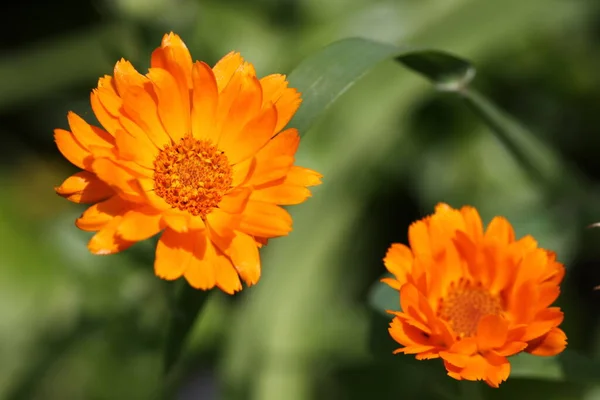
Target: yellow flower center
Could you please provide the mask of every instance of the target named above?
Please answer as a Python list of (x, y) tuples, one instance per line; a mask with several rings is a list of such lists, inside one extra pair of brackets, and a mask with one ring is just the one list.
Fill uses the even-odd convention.
[(499, 315), (502, 311), (502, 306), (500, 298), (491, 294), (480, 283), (474, 284), (462, 279), (457, 284), (453, 282), (450, 286), (446, 296), (440, 300), (438, 311), (438, 316), (449, 322), (455, 333), (460, 337), (466, 337), (473, 336), (476, 332), (479, 321), (484, 315)]
[(177, 143), (163, 148), (154, 162), (154, 189), (156, 194), (161, 197), (174, 208), (187, 211), (194, 215), (205, 216), (216, 206), (231, 187), (232, 181), (232, 169), (225, 154), (217, 149), (210, 141), (196, 139), (192, 137), (186, 136)]

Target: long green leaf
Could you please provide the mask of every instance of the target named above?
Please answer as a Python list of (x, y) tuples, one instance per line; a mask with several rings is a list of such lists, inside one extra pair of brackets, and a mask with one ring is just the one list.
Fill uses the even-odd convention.
[(350, 38), (336, 42), (307, 58), (289, 74), (290, 86), (296, 88), (302, 93), (304, 102), (290, 124), (298, 129), (301, 135), (305, 134), (329, 106), (361, 77), (380, 63), (387, 60), (395, 59), (429, 79), (441, 90), (455, 90), (467, 84), (475, 74), (474, 69), (467, 61), (447, 53), (434, 50), (399, 47), (390, 44), (359, 38)]
[(187, 282), (182, 281), (179, 286), (173, 306), (170, 314), (170, 318), (167, 327), (167, 333), (164, 356), (164, 370), (165, 374), (169, 373), (178, 359), (182, 350), (186, 344), (189, 334), (200, 311), (203, 307), (210, 293), (192, 288)]

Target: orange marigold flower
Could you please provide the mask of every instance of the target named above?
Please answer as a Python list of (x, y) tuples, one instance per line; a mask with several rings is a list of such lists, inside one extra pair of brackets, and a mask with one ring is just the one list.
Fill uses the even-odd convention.
[(321, 174), (293, 164), (300, 136), (295, 129), (282, 130), (301, 104), (300, 94), (288, 85), (285, 75), (274, 74), (258, 79), (253, 67), (236, 52), (228, 53), (212, 68), (203, 62), (193, 62), (186, 45), (175, 33), (164, 35), (160, 48), (152, 52), (150, 72), (143, 76), (124, 58), (115, 64), (113, 76), (103, 76), (91, 94), (92, 109), (103, 129), (89, 124), (73, 112), (68, 114), (69, 130), (55, 129), (55, 140), (60, 151), (70, 162), (83, 170), (70, 177), (56, 189), (58, 194), (76, 203), (93, 203), (75, 223), (80, 229), (97, 232), (87, 245), (94, 254), (113, 254), (163, 231), (156, 249), (155, 274), (170, 281), (184, 276), (192, 287), (206, 290), (216, 286), (229, 294), (242, 289), (240, 278), (249, 286), (258, 282), (261, 272), (258, 248), (270, 238), (286, 235), (291, 231), (292, 218), (280, 205), (300, 204), (310, 196), (309, 186), (320, 184)]
[(517, 240), (509, 222), (501, 217), (495, 217), (484, 232), (479, 214), (473, 207), (456, 210), (445, 204), (438, 204), (434, 214), (412, 224), (409, 229), (409, 247), (402, 244), (392, 244), (384, 260), (386, 267), (395, 277), (382, 280), (399, 291), (402, 312), (388, 311), (394, 315), (389, 331), (395, 341), (402, 345), (395, 353), (416, 354), (417, 359), (441, 358), (450, 376), (459, 380), (485, 380), (491, 387), (496, 387), (510, 375), (510, 364), (507, 357), (525, 351), (534, 355), (547, 356), (558, 354), (566, 348), (566, 335), (559, 327), (564, 315), (558, 307), (549, 307), (559, 296), (559, 285), (565, 273), (563, 265), (557, 261), (554, 253), (537, 247), (537, 243), (530, 235)]

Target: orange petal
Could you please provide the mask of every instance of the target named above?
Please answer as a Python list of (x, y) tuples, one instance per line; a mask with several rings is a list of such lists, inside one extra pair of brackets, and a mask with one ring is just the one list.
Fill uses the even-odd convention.
[(207, 290), (215, 286), (216, 281), (215, 274), (215, 267), (213, 260), (215, 257), (214, 248), (210, 245), (210, 241), (204, 233), (196, 235), (196, 237), (194, 249), (188, 265), (185, 270), (184, 275), (189, 284), (196, 289)]
[(96, 233), (90, 240), (88, 244), (88, 248), (92, 254), (103, 255), (115, 254), (128, 248), (136, 242), (134, 241), (127, 241), (117, 235), (117, 229), (121, 222), (122, 218), (121, 216), (116, 216)]
[(410, 247), (415, 257), (431, 257), (431, 241), (428, 228), (425, 222), (421, 221), (417, 221), (410, 225), (408, 233), (409, 239)]
[(104, 200), (114, 195), (114, 191), (110, 187), (100, 180), (98, 179), (96, 175), (87, 171), (81, 171), (66, 179), (59, 187), (55, 188), (56, 192), (61, 196), (75, 203), (96, 203)]
[(404, 313), (423, 325), (428, 326), (433, 319), (433, 313), (430, 306), (415, 286), (411, 283), (407, 283), (402, 286), (400, 292), (400, 304)]
[(182, 93), (175, 78), (165, 69), (157, 68), (151, 68), (147, 75), (152, 82), (158, 102), (157, 111), (163, 126), (173, 142), (177, 142), (187, 134), (191, 134), (190, 121), (190, 114), (189, 93), (187, 89)]
[(230, 192), (225, 195), (219, 203), (218, 207), (222, 210), (228, 213), (233, 214), (238, 214), (242, 212), (246, 206), (250, 195), (252, 191), (248, 188), (236, 188)]
[(183, 87), (187, 88), (191, 87), (191, 80), (192, 58), (188, 49), (184, 42), (178, 35), (171, 32), (171, 33), (164, 35), (161, 43), (161, 47), (155, 50), (152, 55), (151, 62), (151, 67), (156, 68), (162, 68), (167, 70), (181, 82)]
[(301, 203), (311, 196), (310, 190), (303, 186), (294, 185), (282, 183), (279, 184), (275, 183), (265, 187), (256, 188), (252, 193), (251, 199), (257, 201), (265, 202), (282, 205), (292, 205)]
[(74, 135), (70, 132), (62, 129), (54, 129), (54, 135), (55, 141), (59, 150), (66, 159), (73, 164), (81, 169), (90, 170), (92, 159), (90, 152), (83, 147), (76, 139)]
[(97, 231), (101, 229), (114, 219), (117, 216), (121, 216), (134, 205), (131, 203), (127, 202), (119, 196), (115, 195), (106, 200), (90, 206), (75, 222), (77, 227), (85, 231)]
[(480, 320), (478, 324), (476, 337), (478, 348), (481, 352), (483, 352), (503, 346), (507, 338), (508, 330), (508, 322), (503, 317), (495, 315), (485, 315)]
[(92, 146), (106, 147), (110, 148), (114, 146), (114, 138), (104, 130), (90, 125), (78, 115), (71, 111), (67, 116), (69, 125), (73, 135), (77, 138), (78, 142), (88, 149)]
[(412, 270), (413, 258), (411, 250), (406, 245), (395, 243), (390, 246), (383, 261), (385, 266), (389, 272), (393, 274), (401, 286), (406, 280), (406, 276)]
[[(255, 187), (273, 182), (282, 179), (287, 175), (295, 160), (293, 156), (283, 155), (278, 155), (267, 160), (262, 154), (260, 157), (255, 156), (249, 166), (250, 168), (245, 171), (247, 175), (243, 183), (245, 185), (251, 185)], [(236, 174), (236, 166), (234, 166), (234, 178), (241, 176)], [(247, 165), (247, 161), (246, 161), (241, 164)]]
[(295, 89), (291, 88), (287, 88), (288, 83), (285, 76), (286, 75), (275, 74), (264, 77), (260, 81), (263, 89), (264, 105), (268, 104), (269, 101), (275, 105), (277, 109), (278, 120), (275, 129), (276, 133), (285, 127), (300, 106), (301, 102), (300, 93)]
[(117, 93), (112, 76), (106, 75), (100, 78), (99, 77), (97, 88), (92, 91), (90, 98), (93, 111), (101, 125), (112, 135), (119, 127), (117, 118), (120, 113), (119, 111), (122, 105), (121, 99)]
[[(228, 245), (229, 241), (234, 235), (233, 231), (239, 227), (241, 216), (236, 214), (230, 214), (218, 208), (214, 208), (206, 217), (206, 223), (209, 227), (214, 235), (221, 239), (218, 246), (223, 250)], [(216, 243), (219, 240), (211, 235), (212, 240)]]
[(158, 242), (156, 250), (156, 257), (154, 267), (156, 275), (162, 279), (173, 280), (182, 276), (190, 261), (195, 245), (198, 240), (198, 236), (194, 234), (184, 233), (180, 233), (168, 228), (163, 231), (163, 233)]
[[(224, 249), (221, 249), (231, 260), (238, 273), (248, 286), (254, 285), (259, 281), (261, 273), (261, 267), (259, 253), (257, 245), (252, 237), (236, 230), (232, 239), (228, 247)], [(214, 243), (218, 246), (219, 243)]]
[(478, 212), (474, 207), (466, 206), (461, 208), (461, 212), (463, 216), (465, 222), (466, 232), (473, 241), (477, 241), (481, 239), (483, 235), (483, 227), (482, 222), (480, 216)]
[(289, 129), (280, 133), (272, 139), (261, 149), (256, 153), (255, 160), (255, 165), (249, 171), (248, 183), (256, 186), (280, 179), (286, 177), (292, 166), (294, 161), (294, 155), (297, 149), (300, 139), (296, 129)]
[(269, 203), (254, 201), (248, 201), (245, 209), (242, 215), (242, 219), (240, 223), (239, 229), (253, 236), (268, 237), (274, 237), (287, 235), (292, 229), (292, 219), (288, 212), (279, 206)]
[(98, 159), (93, 162), (92, 169), (95, 174), (103, 181), (109, 185), (123, 197), (128, 200), (133, 201), (142, 201), (141, 194), (132, 183), (136, 180), (133, 173), (126, 168), (117, 164), (113, 161), (109, 159)]
[(215, 257), (213, 260), (216, 276), (216, 284), (220, 289), (229, 294), (232, 294), (243, 289), (239, 276), (230, 259), (224, 255), (222, 251), (215, 247)]
[(154, 179), (142, 179), (140, 178), (130, 183), (136, 192), (140, 193), (144, 196), (145, 202), (153, 207), (158, 210), (163, 211), (169, 211), (173, 210), (172, 206), (166, 202), (163, 198), (157, 195), (154, 190)]
[(157, 106), (152, 96), (144, 89), (140, 87), (130, 87), (126, 92), (122, 94), (123, 102), (123, 111), (127, 117), (137, 125), (140, 129), (146, 133), (151, 141), (159, 148), (163, 148), (171, 144), (171, 139), (165, 130), (159, 117)]
[(514, 342), (507, 342), (502, 348), (494, 350), (498, 355), (504, 356), (506, 357), (514, 355), (519, 353), (525, 349), (528, 345), (526, 342), (516, 341), (512, 341)]
[(124, 214), (121, 223), (118, 227), (117, 232), (123, 239), (133, 241), (141, 241), (149, 238), (155, 235), (161, 230), (165, 228), (165, 226), (161, 221), (161, 214), (156, 212), (153, 208), (145, 206), (135, 209), (131, 209)]
[(184, 233), (188, 232), (189, 221), (190, 219), (188, 214), (184, 212), (178, 212), (174, 210), (174, 212), (163, 213), (162, 218), (164, 223), (165, 223), (172, 229), (180, 233)]
[[(221, 132), (218, 143), (219, 148), (225, 151), (232, 164), (239, 162), (239, 160), (231, 159), (236, 150), (244, 146), (242, 141), (247, 142), (256, 134), (246, 126), (252, 119), (259, 119), (259, 124), (261, 128), (270, 122), (265, 118), (260, 118), (261, 113), (262, 91), (259, 83), (256, 77), (241, 75), (239, 78), (240, 83), (237, 91), (222, 125)], [(269, 114), (273, 121), (273, 130), (276, 120), (276, 109), (273, 107)], [(221, 95), (221, 97), (229, 95), (229, 86)], [(273, 136), (272, 130), (269, 138)], [(252, 128), (256, 124), (249, 126)]]
[(530, 341), (525, 351), (531, 354), (539, 356), (552, 356), (561, 353), (566, 348), (567, 342), (566, 334), (561, 329), (554, 327), (548, 333), (537, 339)]
[(396, 290), (400, 290), (402, 286), (403, 282), (402, 283), (397, 280), (398, 279), (392, 278), (383, 278), (379, 281), (386, 284), (392, 288)]
[(285, 181), (287, 183), (302, 186), (315, 186), (321, 184), (321, 179), (323, 176), (319, 173), (310, 169), (298, 166), (292, 166), (288, 172)]
[(159, 152), (159, 150), (149, 138), (147, 134), (136, 124), (125, 116), (121, 116), (120, 121), (122, 128), (116, 131), (115, 136), (116, 145), (118, 150), (119, 156), (124, 159), (133, 161), (146, 168), (154, 169), (154, 161)]
[(142, 88), (147, 81), (147, 78), (138, 72), (129, 61), (122, 59), (115, 64), (113, 73), (114, 79), (113, 81), (119, 95), (123, 98), (123, 94), (133, 87)]
[(193, 67), (192, 71), (193, 91), (192, 99), (191, 126), (192, 133), (195, 138), (201, 140), (208, 140), (216, 144), (220, 133), (216, 128), (215, 120), (218, 101), (218, 93), (217, 84), (213, 72), (208, 65), (202, 62), (196, 62)]
[[(394, 318), (392, 321), (388, 330), (393, 339), (400, 344), (407, 347), (413, 347), (407, 350), (402, 350), (402, 352), (409, 353), (416, 353), (426, 351), (430, 351), (436, 347), (431, 344), (430, 336), (421, 330), (403, 321), (399, 318)], [(417, 348), (419, 348), (417, 352)]]
[(235, 72), (243, 66), (244, 61), (240, 53), (236, 52), (230, 52), (218, 61), (213, 68), (214, 73), (218, 87), (219, 92), (223, 91), (224, 89), (229, 83)]
[(503, 217), (494, 217), (488, 226), (485, 235), (485, 239), (493, 238), (502, 244), (508, 244), (515, 241), (515, 234), (513, 229), (510, 223)]

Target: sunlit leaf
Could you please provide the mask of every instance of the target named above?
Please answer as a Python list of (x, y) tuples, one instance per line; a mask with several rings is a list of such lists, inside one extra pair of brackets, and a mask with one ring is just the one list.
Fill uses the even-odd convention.
[(431, 80), (439, 90), (457, 90), (467, 84), (474, 75), (474, 70), (467, 61), (447, 53), (433, 50), (398, 47), (390, 44), (359, 38), (350, 38), (336, 42), (307, 58), (289, 74), (290, 86), (297, 88), (303, 94), (303, 104), (290, 124), (304, 134), (332, 103), (366, 73), (385, 60), (396, 59), (407, 67)]

